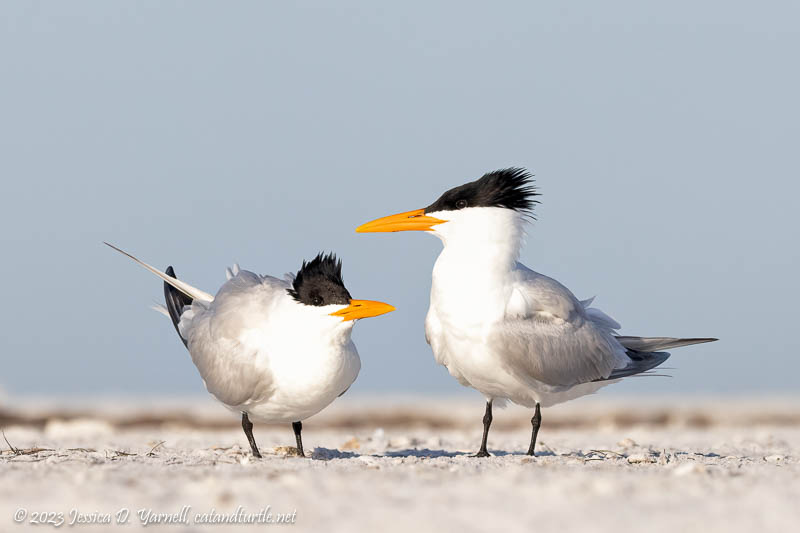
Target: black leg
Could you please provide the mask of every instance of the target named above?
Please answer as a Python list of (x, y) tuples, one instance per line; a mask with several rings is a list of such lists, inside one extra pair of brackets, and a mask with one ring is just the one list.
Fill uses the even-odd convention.
[(535, 406), (535, 411), (534, 415), (531, 420), (532, 428), (532, 434), (530, 444), (526, 455), (535, 456), (535, 446), (539, 429), (541, 424), (541, 415), (540, 404), (537, 402)]
[(302, 423), (299, 421), (292, 423), (292, 427), (294, 431), (296, 439), (296, 444), (298, 453), (301, 457), (305, 457), (302, 441), (301, 435), (302, 427)]
[(252, 431), (253, 425), (250, 421), (246, 412), (242, 412), (242, 427), (246, 435), (252, 451), (253, 455), (258, 458), (262, 457), (259, 451), (254, 438)]
[(486, 408), (485, 413), (483, 419), (483, 423), (484, 427), (482, 440), (481, 445), (479, 451), (472, 457), (486, 457), (490, 456), (487, 450), (487, 442), (489, 429), (492, 421), (492, 402), (491, 400), (486, 403)]

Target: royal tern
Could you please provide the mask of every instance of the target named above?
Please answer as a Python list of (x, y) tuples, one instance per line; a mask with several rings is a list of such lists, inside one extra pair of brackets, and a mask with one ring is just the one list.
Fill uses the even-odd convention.
[(426, 341), (431, 345), (436, 361), (441, 364), (463, 385), (477, 389), (486, 399), (483, 437), (477, 456), (485, 457), (493, 403), (502, 406), (508, 401), (534, 409), (529, 455), (534, 455), (536, 440), (541, 421), (540, 407), (546, 407), (585, 395), (622, 378), (649, 371), (664, 362), (669, 356), (665, 349), (717, 340), (708, 338), (648, 338), (616, 335), (621, 325), (600, 310), (591, 306), (592, 299), (580, 301), (563, 285), (556, 280), (533, 271), (518, 261), (527, 223), (531, 218), (537, 194), (531, 175), (524, 169), (510, 168), (487, 173), (477, 180), (449, 190), (428, 207), (377, 219), (357, 228), (357, 232), (427, 231), (440, 238), (444, 246), (433, 269), (429, 311), (425, 322)]
[(258, 421), (292, 423), (299, 455), (304, 456), (301, 434), (303, 420), (321, 411), (349, 388), (358, 375), (362, 363), (350, 336), (355, 320), (379, 315), (393, 311), (394, 307), (382, 302), (352, 299), (343, 282), (340, 261), (332, 254), (319, 254), (311, 261), (303, 263), (296, 275), (287, 275), (285, 280), (261, 275), (234, 267), (226, 271), (228, 279), (213, 296), (177, 279), (171, 266), (163, 273), (115, 246), (105, 243), (163, 279), (166, 307), (159, 310), (169, 316), (200, 374), (209, 393), (231, 410), (242, 413), (242, 425), (254, 456), (261, 457), (253, 435), (251, 417)]

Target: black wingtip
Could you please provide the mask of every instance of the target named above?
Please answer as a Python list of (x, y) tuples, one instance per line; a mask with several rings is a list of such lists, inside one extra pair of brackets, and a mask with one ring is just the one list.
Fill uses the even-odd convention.
[[(179, 291), (164, 281), (164, 291), (166, 306), (174, 327), (185, 346), (189, 347), (187, 341), (181, 334), (178, 326), (184, 307), (192, 304), (193, 299)], [(170, 264), (165, 271), (166, 274), (176, 279), (178, 279), (172, 266)]]
[(670, 357), (670, 353), (666, 352), (640, 352), (633, 350), (628, 350), (627, 354), (631, 361), (625, 368), (614, 370), (608, 378), (594, 380), (597, 381), (605, 381), (640, 375), (647, 375), (645, 373), (661, 365)]

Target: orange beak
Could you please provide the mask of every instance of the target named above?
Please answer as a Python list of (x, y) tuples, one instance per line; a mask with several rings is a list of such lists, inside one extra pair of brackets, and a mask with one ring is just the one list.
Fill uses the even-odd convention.
[(427, 231), (431, 230), (433, 226), (447, 222), (447, 221), (424, 215), (424, 209), (416, 210), (383, 217), (364, 224), (355, 229), (357, 233), (377, 232), (419, 231)]
[(353, 320), (364, 318), (377, 316), (388, 313), (395, 310), (393, 306), (379, 301), (361, 300), (352, 299), (348, 307), (330, 314), (333, 316), (342, 317), (344, 321)]

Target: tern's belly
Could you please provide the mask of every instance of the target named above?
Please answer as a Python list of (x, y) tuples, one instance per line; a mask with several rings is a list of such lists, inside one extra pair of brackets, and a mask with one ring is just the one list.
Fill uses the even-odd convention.
[(503, 366), (500, 358), (488, 341), (489, 337), (487, 333), (492, 328), (478, 323), (460, 324), (442, 317), (435, 309), (431, 309), (426, 320), (426, 333), (436, 361), (446, 367), (451, 375), (463, 385), (474, 388), (489, 398), (507, 398), (524, 404), (531, 393), (516, 376)]
[(340, 395), (327, 390), (323, 393), (319, 393), (299, 398), (293, 395), (278, 394), (266, 402), (243, 407), (237, 410), (246, 410), (254, 420), (264, 422), (277, 423), (302, 421), (318, 413), (333, 402)]
[(437, 360), (447, 368), (450, 374), (458, 380), (462, 385), (474, 388), (484, 395), (489, 400), (508, 400), (521, 406), (532, 407), (539, 402), (544, 408), (596, 392), (600, 388), (617, 381), (592, 382), (570, 387), (556, 387), (542, 383), (530, 377), (516, 375), (512, 370), (503, 367), (501, 354), (495, 353), (489, 344), (462, 341), (458, 338), (442, 339), (440, 344), (446, 347), (439, 353), (434, 352)]
[(246, 411), (256, 420), (264, 422), (291, 422), (300, 421), (315, 415), (335, 400), (354, 382), (360, 369), (360, 358), (352, 345), (335, 356), (316, 361), (315, 364), (306, 364), (303, 372), (289, 365), (275, 365), (273, 369), (274, 389), (269, 398), (263, 401), (240, 406), (238, 410)]

